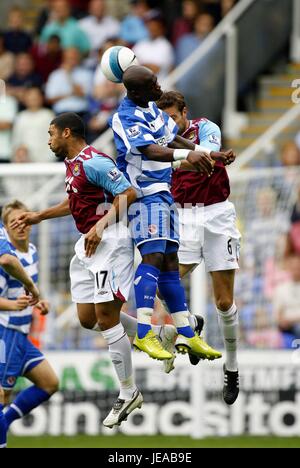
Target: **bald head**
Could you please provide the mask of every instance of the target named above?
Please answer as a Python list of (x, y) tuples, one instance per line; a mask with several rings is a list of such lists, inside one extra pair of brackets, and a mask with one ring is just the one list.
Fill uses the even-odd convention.
[(141, 66), (130, 66), (124, 73), (123, 78), (123, 82), (126, 88), (126, 89), (131, 91), (141, 87), (146, 83), (152, 81), (154, 76), (153, 72), (149, 69), (145, 67)]
[(160, 86), (158, 83), (156, 75), (149, 69), (145, 67), (141, 66), (131, 66), (124, 72), (123, 79), (123, 83), (127, 90), (129, 98), (138, 105), (145, 107), (147, 107), (149, 102), (158, 100), (162, 96), (162, 91)]

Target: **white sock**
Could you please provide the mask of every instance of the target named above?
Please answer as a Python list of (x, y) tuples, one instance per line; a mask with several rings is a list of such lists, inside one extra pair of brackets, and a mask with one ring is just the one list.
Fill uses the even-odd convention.
[[(194, 315), (192, 315), (188, 310), (188, 316), (189, 324), (194, 331), (197, 325), (197, 320)], [(161, 307), (162, 307), (170, 314), (169, 310), (165, 301), (166, 300), (161, 299), (156, 296), (156, 301), (160, 303)], [(160, 331), (156, 332), (154, 328), (155, 327), (152, 327), (156, 335), (160, 335), (159, 334)]]
[(237, 348), (239, 332), (239, 321), (237, 308), (235, 304), (233, 304), (230, 309), (226, 312), (217, 309), (219, 319), (219, 323), (223, 336), (226, 353), (226, 362), (225, 364), (228, 371), (234, 372), (238, 370), (237, 353)]
[(190, 313), (188, 319), (189, 319), (189, 323), (192, 329), (195, 330), (196, 326), (197, 328), (198, 323), (196, 317)]
[(135, 337), (135, 336), (137, 332), (137, 320), (136, 318), (129, 315), (127, 313), (121, 312), (120, 315), (120, 321), (122, 324), (126, 333), (129, 337)]
[(110, 329), (101, 332), (109, 347), (109, 352), (120, 383), (120, 391), (119, 398), (125, 400), (131, 399), (132, 395), (136, 389), (136, 387), (133, 376), (133, 372), (131, 356), (131, 347), (129, 339), (124, 330), (123, 326), (120, 322), (118, 325)]

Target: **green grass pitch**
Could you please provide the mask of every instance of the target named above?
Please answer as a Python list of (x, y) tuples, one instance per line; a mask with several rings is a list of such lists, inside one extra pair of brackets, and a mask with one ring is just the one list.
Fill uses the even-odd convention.
[(63, 436), (57, 437), (52, 437), (48, 436), (42, 437), (17, 437), (9, 436), (8, 441), (8, 448), (116, 448), (114, 449), (123, 448), (300, 448), (300, 438), (253, 437), (219, 438), (209, 438), (202, 440), (194, 440), (188, 437), (149, 436), (137, 437), (131, 437), (119, 435), (110, 437), (100, 436), (95, 437), (82, 435), (82, 436), (67, 437)]

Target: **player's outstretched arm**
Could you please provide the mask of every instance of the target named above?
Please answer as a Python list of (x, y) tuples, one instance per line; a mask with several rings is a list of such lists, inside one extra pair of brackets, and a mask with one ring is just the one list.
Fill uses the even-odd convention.
[(35, 305), (39, 300), (39, 290), (35, 285), (32, 280), (27, 274), (20, 262), (14, 255), (6, 254), (0, 256), (0, 265), (7, 273), (15, 278), (23, 284), (26, 291), (31, 297), (29, 300), (29, 305)]
[(44, 210), (37, 212), (26, 212), (21, 214), (12, 224), (12, 229), (20, 227), (22, 229), (29, 225), (39, 224), (40, 222), (44, 220), (62, 217), (70, 215), (71, 213), (69, 206), (69, 200), (67, 197), (63, 202), (59, 204)]
[(104, 230), (109, 226), (113, 225), (119, 221), (127, 212), (130, 205), (136, 201), (137, 195), (135, 190), (131, 186), (123, 192), (115, 197), (111, 208), (105, 216), (100, 220), (96, 224), (85, 236), (85, 251), (87, 257), (91, 257), (95, 252), (101, 240)]
[(161, 146), (153, 144), (137, 148), (150, 160), (165, 162), (173, 162), (178, 161), (178, 167), (181, 160), (185, 160), (192, 164), (196, 170), (205, 173), (209, 175), (211, 174), (214, 166), (214, 162), (209, 155), (203, 152), (190, 150), (191, 149), (175, 149)]

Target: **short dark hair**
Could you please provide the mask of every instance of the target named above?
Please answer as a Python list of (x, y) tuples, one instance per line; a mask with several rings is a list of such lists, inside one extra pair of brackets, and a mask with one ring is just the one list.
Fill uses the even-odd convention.
[(186, 104), (184, 96), (180, 93), (176, 91), (170, 91), (168, 92), (164, 92), (161, 98), (156, 103), (159, 108), (163, 110), (173, 106), (176, 106), (181, 113), (186, 106)]
[(60, 115), (56, 117), (51, 121), (50, 125), (53, 125), (62, 131), (68, 128), (70, 129), (73, 136), (79, 138), (85, 139), (85, 125), (83, 121), (79, 115), (75, 113), (69, 112)]

